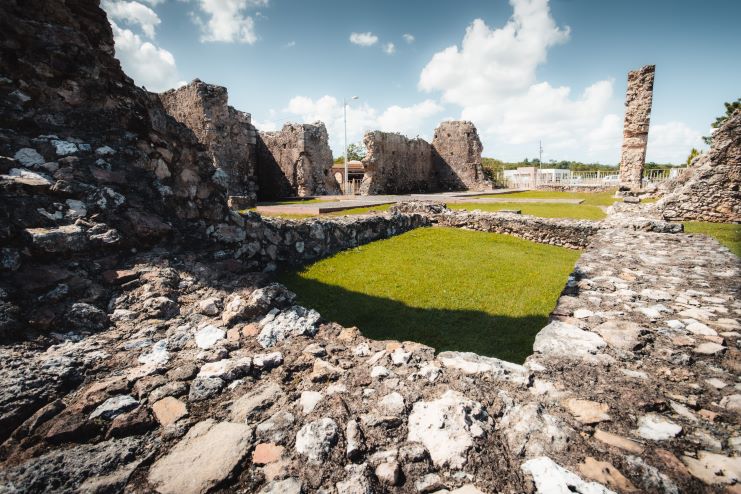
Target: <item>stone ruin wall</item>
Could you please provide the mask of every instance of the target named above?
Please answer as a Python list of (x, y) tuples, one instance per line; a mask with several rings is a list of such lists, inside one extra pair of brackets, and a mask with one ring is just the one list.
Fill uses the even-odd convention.
[(216, 169), (224, 172), (223, 181), (229, 197), (230, 206), (239, 209), (250, 207), (255, 204), (257, 191), (256, 174), (256, 131), (251, 122), (251, 115), (237, 110), (228, 105), (228, 93), (225, 87), (205, 83), (196, 79), (189, 84), (160, 94), (159, 97), (168, 113), (179, 122), (191, 129), (202, 144), (207, 148)]
[(432, 146), (424, 140), (419, 138), (411, 139), (397, 133), (374, 131), (366, 134), (363, 140), (367, 153), (362, 161), (365, 168), (365, 174), (360, 190), (362, 195), (397, 194), (438, 191), (432, 162)]
[(481, 163), (482, 146), (475, 127), (470, 121), (447, 121), (441, 123), (436, 130), (432, 144), (420, 138), (411, 139), (400, 134), (377, 131), (367, 133), (363, 140), (368, 154), (362, 161), (367, 171), (361, 187), (361, 194), (397, 194), (434, 192), (452, 190), (483, 190), (492, 188), (492, 183), (485, 177)]
[(724, 124), (713, 133), (710, 150), (694, 160), (691, 165), (682, 175), (665, 187), (670, 188), (656, 205), (665, 219), (678, 221), (684, 220), (720, 222), (741, 222), (741, 111), (737, 110)]
[(655, 71), (655, 65), (647, 65), (639, 69), (629, 72), (625, 106), (624, 131), (620, 167), (620, 186), (632, 189), (640, 189), (642, 184), (643, 172), (645, 161), (650, 119)]
[(333, 161), (332, 154), (328, 141), (328, 134), (324, 123), (316, 122), (312, 124), (287, 123), (283, 126), (282, 130), (273, 132), (260, 132), (258, 136), (258, 179), (261, 199), (275, 199), (285, 197), (301, 197), (319, 195), (335, 195), (340, 193), (339, 185), (331, 173)]
[(483, 148), (476, 129), (473, 123), (469, 121), (444, 121), (436, 128), (432, 142), (434, 166), (440, 188), (444, 190), (483, 190), (492, 188), (492, 183), (486, 178), (481, 162), (481, 155)]

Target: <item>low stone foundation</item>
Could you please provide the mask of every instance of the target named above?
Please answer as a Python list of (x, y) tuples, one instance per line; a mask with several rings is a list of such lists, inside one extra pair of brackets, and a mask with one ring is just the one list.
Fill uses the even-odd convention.
[(442, 203), (418, 201), (413, 201), (400, 204), (389, 209), (393, 213), (420, 214), (426, 216), (433, 222), (441, 226), (455, 227), (487, 232), (507, 234), (535, 242), (575, 249), (582, 249), (588, 246), (592, 236), (604, 229), (615, 228), (662, 233), (679, 233), (683, 231), (683, 225), (669, 223), (651, 216), (651, 212), (631, 205), (616, 206), (612, 211), (614, 215), (607, 220), (599, 221), (547, 218), (512, 213), (450, 210)]
[(430, 226), (432, 221), (426, 216), (419, 214), (395, 214), (322, 218), (299, 220), (265, 217), (255, 213), (246, 213), (236, 216), (233, 224), (222, 223), (209, 228), (208, 233), (216, 240), (229, 245), (223, 255), (246, 261), (251, 269), (274, 270), (278, 264), (298, 265), (322, 258), (338, 252), (377, 240), (391, 237), (419, 227)]
[(591, 237), (601, 229), (599, 222), (583, 220), (553, 219), (510, 213), (490, 213), (457, 211), (436, 216), (437, 225), (455, 227), (487, 232), (507, 234), (535, 242), (577, 249), (583, 249), (588, 245)]

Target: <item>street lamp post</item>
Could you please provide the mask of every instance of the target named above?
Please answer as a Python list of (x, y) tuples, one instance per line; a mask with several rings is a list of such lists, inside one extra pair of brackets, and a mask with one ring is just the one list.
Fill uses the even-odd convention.
[[(348, 153), (347, 130), (347, 100), (343, 97), (343, 106), (344, 128), (344, 187), (343, 194), (347, 195), (348, 185)], [(350, 99), (355, 100), (359, 99), (359, 96), (354, 96)]]

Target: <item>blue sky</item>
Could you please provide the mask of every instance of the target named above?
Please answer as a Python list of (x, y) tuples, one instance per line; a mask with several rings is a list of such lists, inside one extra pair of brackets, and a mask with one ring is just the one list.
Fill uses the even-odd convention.
[(102, 0), (114, 28), (117, 54), (129, 76), (150, 90), (160, 91), (196, 78), (228, 87), (232, 106), (251, 113), (259, 130), (274, 130), (287, 121), (325, 121), (335, 156), (342, 153), (342, 97), (359, 96), (349, 109), (349, 141), (359, 141), (366, 130), (381, 129), (430, 138), (437, 123), (446, 119), (466, 118), (476, 123), (484, 145), (484, 155), (512, 161), (536, 156), (539, 139), (543, 141), (544, 159), (569, 159), (617, 164), (622, 133), (623, 103), (627, 71), (649, 63), (658, 65), (647, 160), (682, 162), (692, 146), (699, 147), (713, 119), (723, 111), (723, 102), (738, 99), (741, 76), (741, 31), (737, 26), (741, 5), (737, 0), (680, 1), (507, 0), (412, 1), (254, 0)]

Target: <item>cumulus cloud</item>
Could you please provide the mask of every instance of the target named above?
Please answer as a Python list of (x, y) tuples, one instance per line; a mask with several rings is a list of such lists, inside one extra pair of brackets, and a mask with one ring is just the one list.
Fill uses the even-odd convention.
[(492, 29), (481, 19), (476, 19), (466, 30), (461, 47), (451, 46), (435, 54), (420, 75), (419, 86), (422, 91), (442, 91), (444, 100), (465, 106), (478, 104), (526, 90), (535, 80), (537, 66), (546, 60), (548, 47), (565, 42), (569, 37), (569, 28), (559, 28), (550, 14), (547, 0), (510, 0), (515, 13), (502, 28)]
[(268, 5), (269, 0), (196, 0), (201, 11), (206, 17), (205, 21), (199, 14), (192, 13), (192, 19), (201, 28), (201, 42), (217, 42), (254, 44), (258, 38), (253, 17), (246, 14), (247, 10)]
[(649, 131), (649, 138), (647, 146), (647, 161), (651, 161), (659, 163), (684, 163), (692, 148), (702, 149), (706, 147), (703, 142), (701, 133), (691, 128), (682, 122), (676, 121), (669, 121), (671, 122), (656, 124), (651, 124)]
[(137, 1), (123, 1), (105, 0), (102, 4), (103, 9), (105, 10), (109, 18), (115, 21), (121, 21), (131, 25), (138, 26), (148, 38), (152, 39), (155, 35), (155, 29), (162, 22), (157, 14), (150, 8)]
[[(355, 102), (347, 107), (347, 119), (348, 142), (357, 142), (361, 140), (365, 132), (372, 130), (380, 130), (392, 132), (400, 132), (408, 136), (424, 135), (428, 118), (441, 112), (443, 108), (433, 100), (426, 100), (422, 102), (408, 107), (392, 106), (380, 113), (374, 108), (365, 103)], [(314, 99), (303, 96), (297, 96), (291, 99), (284, 111), (290, 120), (297, 117), (301, 122), (309, 123), (317, 121), (323, 121), (327, 127), (330, 139), (330, 144), (336, 155), (341, 154), (344, 143), (344, 127), (342, 101), (328, 95)]]
[(414, 43), (415, 39), (415, 38), (412, 34), (406, 33), (402, 35), (402, 37), (405, 42), (409, 44)]
[(394, 43), (390, 42), (384, 45), (383, 50), (385, 53), (390, 55), (395, 53), (396, 49)]
[(116, 55), (125, 71), (137, 84), (145, 86), (148, 90), (159, 92), (181, 85), (179, 78), (174, 56), (168, 51), (155, 45), (149, 41), (145, 41), (131, 30), (120, 28), (115, 22), (110, 21), (114, 37)]
[(386, 109), (378, 118), (378, 127), (380, 130), (397, 132), (410, 136), (414, 136), (420, 134), (424, 134), (423, 124), (425, 120), (442, 112), (444, 108), (435, 101), (429, 99), (420, 103), (410, 106), (405, 107), (394, 105)]
[(359, 33), (354, 32), (350, 35), (349, 39), (351, 43), (362, 46), (372, 46), (378, 42), (379, 38), (371, 32)]

